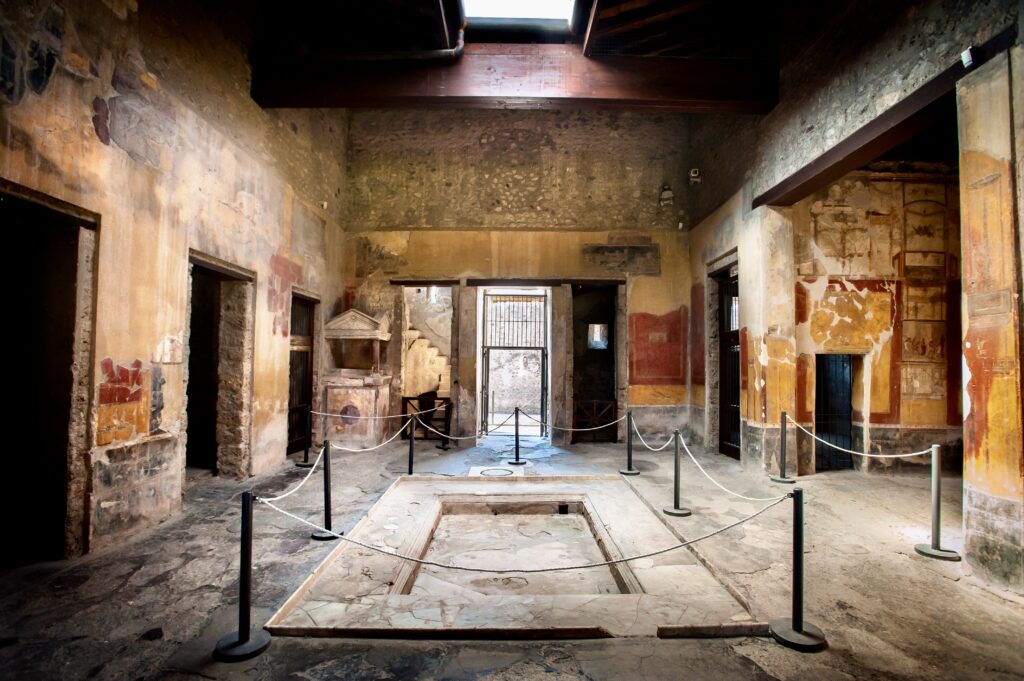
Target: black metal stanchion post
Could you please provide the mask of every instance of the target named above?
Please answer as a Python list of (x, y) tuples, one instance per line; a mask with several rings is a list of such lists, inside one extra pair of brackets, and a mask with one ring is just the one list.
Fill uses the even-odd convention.
[(408, 435), (409, 444), (408, 451), (408, 474), (413, 476), (414, 470), (414, 459), (415, 437), (415, 432), (416, 416), (411, 416), (408, 425), (409, 430)]
[(323, 462), (324, 496), (324, 512), (325, 516), (324, 527), (327, 532), (317, 530), (311, 534), (311, 538), (318, 541), (329, 541), (337, 539), (336, 533), (332, 532), (331, 489), (330, 470), (331, 472), (330, 457), (330, 442), (324, 439)]
[(640, 471), (633, 468), (633, 420), (631, 410), (627, 411), (626, 424), (627, 433), (626, 437), (627, 463), (627, 467), (619, 472), (623, 475), (638, 475)]
[(674, 442), (674, 489), (673, 506), (669, 508), (665, 508), (663, 512), (668, 515), (680, 517), (690, 516), (692, 513), (691, 509), (681, 507), (680, 490), (681, 465), (680, 446), (680, 432), (676, 429), (673, 434)]
[(819, 628), (804, 621), (803, 616), (804, 594), (804, 537), (803, 492), (801, 488), (795, 488), (792, 494), (793, 502), (793, 559), (792, 614), (791, 618), (782, 618), (772, 621), (769, 626), (770, 633), (780, 644), (802, 652), (817, 652), (825, 649), (828, 644), (824, 634)]
[(309, 452), (313, 434), (312, 429), (312, 420), (313, 416), (312, 411), (312, 404), (309, 408), (307, 420), (307, 434), (305, 451), (302, 461), (296, 462), (296, 466), (303, 468), (309, 468), (315, 464), (309, 460)]
[(515, 456), (514, 460), (507, 462), (512, 465), (522, 465), (526, 464), (526, 461), (520, 458), (520, 435), (519, 418), (520, 410), (518, 406), (514, 410), (515, 439), (514, 450)]
[(941, 548), (941, 450), (939, 445), (933, 444), (931, 448), (931, 544), (917, 544), (914, 549), (918, 554), (927, 557), (950, 561), (961, 561), (961, 556), (955, 551)]
[(795, 483), (795, 479), (788, 477), (786, 461), (787, 453), (787, 412), (782, 410), (781, 415), (780, 444), (779, 453), (779, 473), (769, 477), (772, 481), (780, 483), (791, 484)]
[(254, 498), (251, 489), (242, 493), (239, 599), (238, 622), (238, 630), (221, 638), (216, 644), (213, 654), (215, 659), (227, 662), (244, 661), (262, 653), (271, 643), (271, 635), (263, 628), (251, 629), (251, 598), (253, 515)]

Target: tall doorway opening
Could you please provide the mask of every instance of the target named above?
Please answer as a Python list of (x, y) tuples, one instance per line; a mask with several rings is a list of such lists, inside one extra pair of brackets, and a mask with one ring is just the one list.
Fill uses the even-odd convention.
[(288, 433), (287, 454), (308, 449), (311, 445), (311, 420), (313, 405), (313, 347), (315, 302), (301, 297), (293, 293), (290, 320)]
[(521, 410), (520, 435), (547, 436), (549, 379), (548, 374), (550, 296), (547, 288), (489, 288), (482, 291), (481, 378), (481, 429), (483, 433), (513, 434), (515, 429), (513, 416), (516, 406)]
[(847, 469), (853, 467), (852, 455), (837, 448), (852, 449), (853, 444), (852, 421), (853, 413), (852, 400), (853, 360), (850, 354), (818, 354), (816, 358), (815, 389), (815, 432), (818, 437), (836, 447), (815, 440), (815, 463), (817, 471)]
[(192, 266), (192, 290), (189, 341), (187, 401), (188, 435), (186, 446), (186, 468), (216, 472), (217, 456), (216, 424), (217, 420), (217, 402), (220, 307), (220, 276), (200, 266)]
[(605, 427), (619, 417), (616, 396), (616, 285), (577, 285), (573, 286), (573, 429), (571, 442), (616, 442), (618, 431), (613, 427)]
[(719, 374), (718, 393), (718, 451), (735, 459), (740, 459), (741, 428), (740, 407), (741, 380), (739, 318), (739, 290), (737, 269), (735, 265), (725, 271), (712, 275), (717, 285), (718, 313), (717, 317)]
[[(0, 191), (0, 222), (20, 239), (18, 257), (14, 258), (18, 288), (12, 318), (19, 324), (19, 340), (12, 384), (16, 389), (17, 401), (26, 407), (20, 411), (13, 454), (7, 458), (8, 479), (18, 482), (3, 498), (3, 529), (9, 548), (0, 561), (0, 569), (59, 559), (81, 552), (84, 547), (84, 497), (69, 498), (71, 490), (84, 488), (91, 365), (95, 222), (87, 225), (77, 217), (19, 195)], [(33, 508), (31, 522), (25, 522), (23, 503)]]
[(191, 282), (186, 390), (187, 405), (186, 471), (190, 480), (212, 475), (226, 475), (239, 478), (250, 476), (252, 466), (250, 445), (252, 386), (253, 330), (254, 321), (252, 275), (227, 264), (193, 254), (191, 258)]

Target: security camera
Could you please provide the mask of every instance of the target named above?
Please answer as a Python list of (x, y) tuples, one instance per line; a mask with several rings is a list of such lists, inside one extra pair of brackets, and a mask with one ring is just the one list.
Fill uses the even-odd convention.
[(692, 168), (689, 172), (689, 181), (691, 185), (698, 184), (702, 183), (702, 178), (700, 172), (698, 168)]

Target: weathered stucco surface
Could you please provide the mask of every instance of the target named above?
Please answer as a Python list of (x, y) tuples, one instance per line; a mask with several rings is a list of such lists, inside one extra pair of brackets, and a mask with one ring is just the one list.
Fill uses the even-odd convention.
[[(691, 146), (691, 158), (705, 179), (688, 194), (696, 228), (690, 233), (691, 313), (705, 294), (705, 275), (735, 248), (739, 256), (744, 458), (775, 470), (779, 408), (812, 419), (814, 352), (846, 352), (865, 355), (853, 373), (862, 390), (853, 405), (868, 430), (861, 436), (878, 450), (917, 450), (932, 441), (954, 443), (963, 422), (967, 558), (991, 579), (1019, 588), (1022, 570), (1021, 342), (1021, 132), (1020, 95), (1019, 70), (1007, 68), (1006, 53), (962, 81), (958, 91), (962, 174), (958, 193), (947, 178), (899, 178), (890, 184), (847, 178), (789, 210), (751, 209), (752, 199), (787, 178), (955, 62), (966, 47), (980, 44), (1019, 21), (1020, 3), (995, 0), (967, 4), (934, 0), (918, 3), (852, 3), (807, 13), (796, 6), (783, 10), (780, 104), (765, 117), (701, 116), (690, 122), (692, 140), (722, 140)], [(689, 428), (698, 436), (712, 433), (705, 412), (717, 368), (705, 365), (713, 318), (690, 326)], [(814, 465), (802, 443), (799, 470), (809, 472)], [(959, 312), (959, 268), (963, 268), (963, 312)], [(955, 227), (962, 204), (963, 247)], [(963, 327), (963, 346), (956, 342), (956, 330)], [(1020, 64), (1020, 45), (1010, 51)], [(963, 398), (957, 399), (962, 372)]]
[(1016, 245), (1021, 238), (1020, 209), (1014, 205), (1014, 175), (1012, 163), (1015, 140), (1024, 135), (1019, 118), (1012, 123), (1011, 99), (1014, 86), (1020, 90), (1020, 74), (1011, 75), (1009, 55), (1002, 54), (960, 82), (957, 86), (961, 152), (961, 194), (963, 209), (963, 330), (965, 538), (969, 561), (990, 576), (1024, 592), (1024, 405), (1022, 401), (1022, 316), (1021, 305), (1022, 265)]
[[(658, 406), (660, 416), (652, 425), (665, 430), (678, 415), (684, 396), (683, 347), (680, 341), (687, 334), (682, 310), (688, 290), (685, 247), (687, 172), (688, 119), (684, 116), (614, 112), (364, 110), (350, 113), (347, 169), (347, 283), (350, 301), (388, 278), (464, 279), (477, 277), (504, 279), (540, 278), (625, 279), (628, 285), (624, 324), (629, 331), (625, 348), (632, 363), (628, 377), (619, 377), (628, 387), (627, 404)], [(461, 359), (453, 377), (453, 395), (458, 399), (458, 429), (472, 428), (477, 369), (468, 336), (475, 334), (472, 317), (462, 323)], [(572, 375), (557, 359), (558, 347), (572, 337), (553, 334), (553, 407), (571, 409), (571, 389), (564, 403), (559, 383)], [(664, 185), (671, 187), (672, 202), (660, 200)], [(463, 291), (464, 307), (476, 290)]]
[[(395, 299), (399, 287), (388, 286), (389, 279), (462, 280), (470, 278), (497, 279), (625, 279), (629, 328), (626, 350), (633, 366), (628, 375), (628, 406), (671, 407), (653, 426), (664, 429), (673, 421), (677, 423), (684, 397), (684, 346), (680, 339), (686, 337), (685, 319), (681, 312), (688, 295), (686, 235), (675, 230), (625, 232), (571, 231), (520, 231), (502, 230), (459, 232), (436, 230), (355, 232), (347, 235), (345, 271), (355, 274), (347, 280), (348, 296), (360, 310), (379, 298)], [(464, 391), (476, 385), (475, 348), (456, 370), (457, 380)], [(626, 254), (613, 264), (592, 259), (593, 247), (613, 245)], [(559, 334), (552, 333), (553, 355), (562, 347)], [(470, 324), (462, 324), (463, 334), (475, 333), (475, 314)], [(636, 248), (646, 254), (639, 264), (629, 254)], [(657, 253), (657, 270), (651, 270), (651, 252)], [(475, 288), (467, 288), (465, 298), (475, 296)], [(401, 358), (390, 356), (389, 360), (396, 368)], [(463, 395), (463, 407), (469, 408)]]
[[(248, 99), (246, 50), (221, 16), (198, 3), (117, 4), (37, 1), (5, 5), (0, 20), (4, 43), (14, 53), (15, 84), (0, 94), (0, 175), (10, 181), (99, 214), (94, 355), (89, 412), (96, 436), (88, 451), (78, 452), (92, 486), (71, 483), (71, 490), (84, 495), (88, 520), (69, 516), (69, 533), (84, 540), (68, 549), (93, 548), (161, 520), (180, 507), (183, 481), (182, 421), (185, 407), (182, 345), (187, 324), (188, 260), (190, 248), (256, 273), (251, 363), (251, 411), (233, 426), (252, 430), (244, 465), (227, 467), (232, 474), (247, 475), (279, 465), (285, 456), (288, 358), (287, 317), (291, 286), (302, 286), (330, 305), (340, 292), (339, 213), (344, 170), (344, 114), (309, 111), (265, 112)], [(26, 55), (44, 50), (53, 69), (38, 69)], [(154, 385), (163, 407), (151, 421)]]

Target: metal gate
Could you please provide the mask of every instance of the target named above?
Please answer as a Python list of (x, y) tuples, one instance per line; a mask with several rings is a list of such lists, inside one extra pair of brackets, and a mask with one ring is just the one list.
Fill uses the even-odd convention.
[[(815, 432), (819, 438), (835, 445), (848, 449), (852, 449), (852, 355), (816, 355), (815, 414)], [(816, 440), (815, 451), (816, 471), (853, 468), (852, 455)]]
[[(546, 421), (548, 388), (547, 381), (547, 294), (513, 294), (496, 291), (484, 291), (482, 348), (481, 429), (486, 432), (506, 418), (505, 412), (520, 404), (509, 407), (494, 395), (491, 378), (492, 360), (496, 362), (510, 353), (521, 355), (527, 361), (534, 356), (539, 356), (539, 413), (528, 413), (539, 421)], [(521, 420), (521, 426), (536, 426), (530, 419)], [(547, 427), (541, 424), (539, 431), (542, 436), (547, 436)], [(512, 432), (511, 423), (501, 431)], [(495, 410), (503, 405), (507, 408)]]

